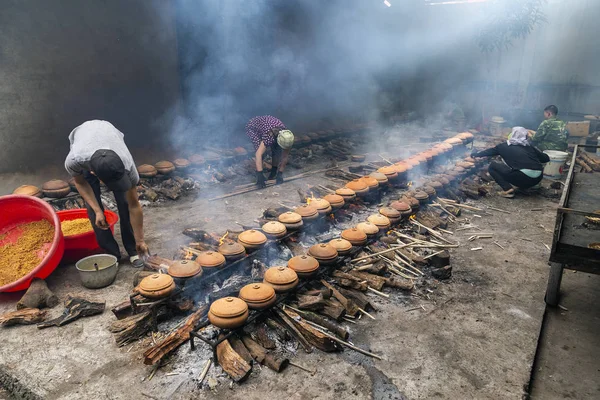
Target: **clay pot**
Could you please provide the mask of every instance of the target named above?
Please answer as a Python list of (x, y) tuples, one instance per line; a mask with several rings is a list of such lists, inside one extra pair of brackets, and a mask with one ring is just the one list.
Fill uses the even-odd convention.
[(369, 176), (364, 176), (358, 179), (362, 181), (366, 184), (367, 184), (369, 191), (371, 191), (377, 189), (379, 186), (378, 180), (374, 178)]
[(158, 299), (168, 297), (174, 290), (176, 285), (172, 277), (167, 274), (153, 274), (142, 279), (137, 288), (137, 291), (143, 296), (150, 299)]
[(266, 223), (262, 226), (262, 230), (269, 239), (278, 239), (286, 235), (287, 231), (286, 227), (283, 223), (276, 221), (271, 221)]
[(249, 308), (259, 310), (269, 308), (275, 303), (276, 299), (275, 291), (272, 286), (262, 283), (251, 283), (242, 288), (239, 293), (239, 298), (246, 302)]
[(447, 176), (443, 175), (442, 174), (439, 178), (438, 176), (438, 180), (444, 187), (450, 184), (450, 181)]
[(273, 287), (276, 293), (283, 293), (288, 292), (294, 289), (297, 285), (299, 281), (297, 274), (295, 271), (289, 268), (281, 266), (277, 266), (266, 269), (264, 276), (263, 282)]
[(405, 163), (413, 169), (417, 167), (421, 164), (420, 161), (413, 157), (406, 159), (405, 162)]
[(389, 181), (395, 181), (398, 177), (398, 170), (400, 169), (394, 166), (386, 166), (378, 169), (377, 172), (381, 173), (385, 175)]
[(414, 198), (418, 200), (420, 205), (425, 205), (427, 204), (429, 200), (429, 196), (426, 192), (422, 191), (416, 191), (414, 197)]
[(225, 265), (226, 260), (223, 254), (218, 252), (210, 251), (201, 251), (197, 256), (195, 261), (199, 264), (204, 268), (219, 268)]
[(66, 182), (68, 183), (70, 187), (72, 192), (78, 193), (77, 187), (76, 186), (75, 179), (76, 178), (72, 177)]
[(379, 185), (383, 185), (388, 184), (389, 181), (385, 174), (384, 174), (380, 172), (373, 172), (369, 174), (369, 176), (376, 179)]
[(56, 180), (51, 180), (47, 182), (42, 185), (42, 189), (44, 196), (51, 198), (62, 198), (68, 195), (72, 191), (68, 183), (62, 180), (54, 179)]
[(341, 196), (344, 200), (345, 202), (353, 200), (356, 196), (356, 195), (355, 191), (349, 188), (345, 187), (344, 188), (340, 188), (336, 190), (336, 194)]
[(361, 162), (365, 161), (366, 157), (365, 155), (352, 155), (351, 157), (351, 161), (356, 162)]
[(357, 228), (362, 231), (369, 237), (376, 235), (379, 231), (379, 227), (372, 223), (367, 221), (368, 222), (362, 222), (358, 224), (357, 223)]
[(169, 266), (168, 273), (171, 277), (185, 279), (194, 277), (195, 278), (201, 276), (203, 272), (200, 264), (194, 261), (190, 260), (178, 260), (180, 261), (175, 261)]
[(310, 222), (315, 220), (319, 218), (320, 215), (315, 205), (309, 204), (303, 204), (295, 209), (294, 212), (300, 215), (301, 216), (303, 221), (306, 222)]
[(460, 138), (454, 137), (444, 140), (444, 143), (447, 143), (453, 146), (453, 148), (456, 146), (464, 144), (463, 143), (463, 142)]
[(137, 170), (140, 177), (143, 178), (147, 179), (152, 178), (156, 176), (158, 172), (156, 168), (153, 166), (148, 164), (144, 164), (137, 167)]
[(443, 187), (442, 183), (434, 180), (435, 181), (430, 181), (428, 184), (428, 186), (431, 186), (436, 192), (441, 190)]
[(352, 248), (352, 243), (345, 239), (339, 238), (330, 241), (329, 244), (330, 245), (336, 249), (338, 253), (338, 255), (344, 255), (349, 253)]
[(13, 194), (18, 195), (23, 195), (36, 197), (40, 198), (42, 197), (42, 193), (41, 189), (35, 186), (31, 185), (22, 185), (15, 189), (14, 188)]
[(409, 204), (410, 208), (411, 208), (413, 213), (417, 211), (420, 207), (420, 203), (419, 200), (412, 196), (404, 196), (400, 198), (400, 201)]
[(175, 170), (175, 166), (169, 161), (158, 161), (154, 166), (159, 174), (166, 175), (167, 175), (171, 173)]
[(430, 198), (434, 198), (436, 194), (436, 193), (435, 189), (431, 186), (430, 186), (427, 185), (422, 187), (422, 191), (424, 191), (429, 197)]
[(227, 261), (234, 261), (242, 258), (246, 255), (246, 251), (244, 246), (240, 243), (231, 241), (227, 241), (219, 246), (218, 251), (224, 256)]
[(379, 213), (384, 216), (388, 218), (391, 224), (395, 224), (401, 221), (401, 215), (400, 211), (390, 206), (391, 207), (383, 207), (379, 209)]
[(299, 278), (310, 278), (316, 275), (318, 271), (319, 267), (319, 261), (315, 258), (309, 255), (301, 255), (293, 257), (289, 260), (287, 264), (288, 268), (294, 270)]
[(458, 166), (457, 166), (453, 168), (453, 171), (457, 172), (459, 174), (464, 174), (466, 170), (465, 169), (465, 168)]
[(344, 199), (341, 195), (335, 194), (329, 194), (325, 196), (324, 195), (323, 199), (329, 202), (329, 203), (334, 210), (338, 209), (343, 207), (345, 203)]
[(189, 160), (181, 158), (177, 158), (179, 159), (175, 159), (173, 163), (176, 169), (179, 170), (184, 170), (188, 168), (191, 164), (191, 163)]
[(332, 210), (330, 203), (326, 200), (322, 198), (315, 198), (317, 199), (312, 199), (310, 205), (314, 205), (317, 209), (317, 212), (322, 216), (329, 214)]
[(234, 329), (243, 326), (248, 318), (249, 314), (248, 306), (246, 302), (236, 297), (227, 297), (216, 300), (211, 305), (208, 314), (208, 318), (211, 324), (219, 328), (226, 329)]
[(246, 156), (248, 152), (247, 151), (247, 150), (242, 147), (237, 147), (233, 149), (234, 154), (241, 157), (242, 156)]
[(457, 162), (456, 165), (458, 167), (464, 168), (466, 170), (472, 169), (475, 165), (474, 163), (465, 161), (460, 161), (462, 162)]
[(338, 254), (336, 249), (330, 245), (326, 243), (322, 243), (314, 245), (309, 249), (308, 254), (316, 259), (320, 264), (325, 265), (329, 265), (334, 264), (337, 260)]
[(373, 224), (378, 227), (381, 232), (383, 232), (387, 230), (391, 225), (391, 223), (389, 219), (385, 216), (381, 214), (371, 214), (367, 219), (367, 221)]
[(349, 182), (344, 186), (347, 188), (353, 190), (358, 197), (363, 197), (367, 195), (369, 191), (369, 187), (368, 186), (364, 181), (357, 179), (356, 179)]
[(300, 229), (303, 225), (302, 216), (294, 212), (289, 211), (279, 215), (278, 220), (285, 226), (288, 231)]
[(192, 166), (200, 166), (204, 164), (205, 163), (205, 159), (202, 155), (198, 154), (194, 154), (189, 157), (189, 160)]
[(367, 235), (361, 230), (355, 227), (349, 229), (343, 230), (341, 234), (341, 238), (346, 240), (354, 246), (362, 246), (366, 244), (367, 240)]
[(255, 250), (263, 247), (267, 241), (267, 237), (261, 232), (257, 230), (247, 230), (238, 235), (238, 243), (244, 246), (246, 250)]

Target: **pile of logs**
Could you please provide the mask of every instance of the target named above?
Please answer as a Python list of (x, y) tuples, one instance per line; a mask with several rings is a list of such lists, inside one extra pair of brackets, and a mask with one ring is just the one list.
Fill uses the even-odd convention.
[(585, 150), (580, 150), (580, 151), (576, 158), (576, 164), (580, 166), (583, 172), (589, 173), (596, 172), (600, 172), (600, 160), (594, 156), (590, 155)]

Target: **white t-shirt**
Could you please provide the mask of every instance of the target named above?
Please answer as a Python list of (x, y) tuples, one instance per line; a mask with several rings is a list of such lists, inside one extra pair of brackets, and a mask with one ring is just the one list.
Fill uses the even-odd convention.
[(112, 150), (120, 157), (124, 165), (126, 175), (130, 177), (132, 188), (136, 186), (139, 180), (139, 176), (133, 159), (124, 141), (124, 135), (109, 122), (100, 120), (88, 121), (77, 127), (69, 134), (70, 147), (70, 151), (65, 161), (65, 168), (71, 176), (75, 176), (82, 175), (84, 171), (90, 171), (90, 160), (93, 154), (98, 150)]

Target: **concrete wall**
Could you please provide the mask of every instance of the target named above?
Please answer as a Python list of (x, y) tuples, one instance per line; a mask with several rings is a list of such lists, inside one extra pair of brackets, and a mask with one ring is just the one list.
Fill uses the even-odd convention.
[(68, 150), (67, 136), (74, 127), (89, 119), (107, 119), (125, 133), (128, 144), (134, 148), (158, 139), (162, 131), (164, 113), (176, 104), (179, 98), (177, 47), (175, 21), (169, 0), (66, 0), (57, 1), (31, 0), (3, 0), (0, 9), (0, 172), (25, 171), (63, 162)]

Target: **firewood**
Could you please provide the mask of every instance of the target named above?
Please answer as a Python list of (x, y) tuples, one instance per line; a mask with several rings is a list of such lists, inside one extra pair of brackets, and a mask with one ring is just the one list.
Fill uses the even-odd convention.
[(237, 335), (233, 335), (228, 338), (229, 343), (235, 352), (239, 354), (249, 365), (252, 365), (254, 361), (251, 354), (245, 346), (241, 339)]
[(355, 290), (347, 289), (340, 288), (340, 292), (345, 296), (350, 299), (361, 309), (366, 310), (368, 309), (377, 310), (377, 309), (371, 301), (369, 297), (368, 297), (363, 293)]
[(286, 314), (282, 312), (278, 309), (275, 309), (275, 314), (280, 318), (278, 319), (282, 322), (282, 326), (288, 331), (288, 333), (292, 336), (299, 342), (307, 353), (311, 353), (313, 349), (310, 343), (304, 336), (300, 330), (295, 326), (293, 322)]
[(576, 161), (576, 164), (581, 166), (583, 171), (587, 172), (585, 173), (589, 173), (593, 172), (593, 170), (582, 158), (578, 157), (577, 157), (575, 161)]
[(273, 319), (268, 318), (264, 321), (269, 328), (273, 329), (279, 340), (282, 342), (288, 341), (291, 337), (288, 332), (283, 326)]
[(336, 283), (341, 287), (349, 288), (363, 291), (367, 291), (368, 285), (364, 282), (357, 282), (359, 281), (343, 278), (334, 278)]
[(367, 268), (363, 268), (363, 266), (359, 266), (353, 270), (365, 272), (376, 275), (383, 275), (387, 273), (388, 272), (388, 268), (386, 263), (382, 260), (378, 260), (372, 264), (370, 264)]
[(446, 250), (443, 251), (435, 255), (430, 258), (431, 264), (433, 267), (438, 268), (442, 268), (450, 264), (450, 253)]
[[(133, 310), (131, 308), (131, 303), (129, 299), (128, 299), (116, 305), (116, 306), (111, 309), (116, 318), (120, 320), (128, 317), (132, 315)], [(134, 300), (140, 303), (145, 302), (144, 298), (140, 295), (134, 296)], [(137, 310), (139, 312), (143, 312), (149, 309), (149, 306), (139, 306)]]
[(309, 321), (313, 322), (326, 328), (340, 338), (344, 340), (347, 340), (349, 336), (349, 332), (341, 326), (315, 313), (309, 311), (305, 311), (294, 309), (290, 306), (286, 306), (286, 308), (291, 308), (299, 315), (303, 318)]
[(389, 277), (391, 278), (386, 278), (385, 286), (391, 287), (403, 290), (412, 290), (414, 287), (414, 283), (412, 280), (395, 277)]
[(452, 273), (452, 267), (451, 265), (447, 265), (445, 266), (440, 268), (436, 268), (431, 270), (432, 276), (436, 278), (436, 279), (443, 280), (448, 279), (451, 277)]
[(109, 327), (109, 331), (113, 333), (117, 346), (121, 347), (142, 337), (151, 330), (152, 326), (151, 318), (151, 312), (145, 310), (145, 312), (133, 315), (121, 320), (113, 321)]
[(579, 155), (594, 171), (599, 172), (600, 172), (600, 162), (593, 158), (587, 153), (585, 151), (581, 151)]
[(155, 255), (148, 257), (144, 262), (145, 267), (146, 267), (154, 271), (161, 271), (168, 270), (168, 268), (173, 262), (174, 261), (158, 256), (159, 255)]
[(422, 265), (427, 265), (427, 260), (426, 260), (421, 256), (415, 253), (412, 253), (403, 249), (398, 249), (398, 253), (401, 253), (404, 257), (408, 259), (414, 263)]
[(298, 308), (304, 310), (320, 310), (324, 308), (326, 304), (325, 300), (321, 294), (317, 296), (308, 296), (297, 294), (298, 304)]
[(154, 365), (160, 361), (165, 357), (174, 351), (182, 344), (189, 340), (190, 333), (200, 321), (208, 312), (208, 306), (202, 306), (197, 311), (192, 314), (180, 325), (169, 333), (162, 341), (151, 347), (144, 352), (144, 364), (149, 365)]
[(317, 296), (321, 295), (324, 299), (328, 299), (332, 296), (332, 292), (330, 289), (326, 288), (321, 288), (323, 289), (314, 289), (306, 291), (304, 294), (311, 296)]
[(21, 325), (28, 325), (38, 323), (44, 320), (46, 316), (46, 311), (40, 310), (37, 308), (23, 308), (19, 310), (6, 313), (0, 316), (0, 325), (4, 326)]
[(224, 371), (236, 382), (240, 382), (246, 379), (250, 375), (252, 368), (231, 346), (228, 340), (225, 340), (218, 344), (216, 349), (217, 361)]
[(332, 352), (338, 350), (336, 343), (328, 337), (301, 319), (299, 319), (299, 315), (289, 309), (284, 309), (282, 312), (286, 314), (293, 322), (300, 331), (312, 345), (324, 352)]
[(214, 251), (216, 246), (217, 245), (209, 245), (199, 242), (190, 242), (187, 246), (195, 250), (202, 251)]
[(344, 296), (336, 289), (331, 285), (324, 280), (321, 280), (321, 283), (326, 287), (332, 290), (334, 296), (342, 305), (346, 311), (347, 315), (354, 316), (359, 312), (358, 308), (354, 302), (348, 299)]
[(212, 245), (219, 245), (219, 238), (216, 238), (206, 231), (198, 228), (188, 228), (184, 229), (182, 233), (196, 241), (207, 244)]
[(103, 313), (105, 308), (105, 302), (92, 302), (82, 298), (68, 296), (65, 305), (65, 309), (63, 313), (60, 317), (47, 321), (41, 323), (37, 325), (38, 329), (42, 329), (54, 326), (60, 327), (81, 318), (95, 315)]
[(44, 308), (46, 307), (51, 308), (57, 305), (59, 301), (57, 296), (48, 288), (46, 282), (43, 280), (38, 278), (34, 278), (31, 283), (29, 288), (16, 305), (17, 310), (28, 308)]
[(258, 324), (257, 329), (253, 332), (252, 336), (260, 345), (266, 349), (272, 350), (276, 348), (276, 344), (268, 335), (265, 324)]
[(371, 274), (367, 272), (362, 271), (350, 270), (349, 274), (367, 282), (369, 286), (377, 290), (382, 290), (386, 280), (387, 279), (380, 276)]
[(245, 335), (241, 338), (245, 346), (249, 351), (254, 359), (260, 363), (266, 366), (276, 372), (280, 372), (289, 364), (289, 360), (285, 358), (276, 357), (274, 354), (270, 353), (258, 343), (249, 336)]
[(318, 312), (337, 321), (341, 321), (346, 314), (346, 310), (341, 303), (334, 299), (328, 299), (324, 308)]

